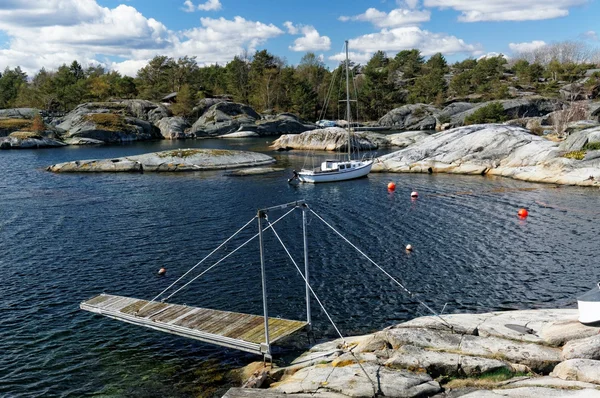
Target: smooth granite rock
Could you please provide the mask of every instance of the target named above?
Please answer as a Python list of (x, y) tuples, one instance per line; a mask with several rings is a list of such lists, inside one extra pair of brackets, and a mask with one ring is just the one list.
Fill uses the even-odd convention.
[(588, 359), (571, 359), (560, 363), (556, 366), (551, 374), (551, 376), (566, 380), (574, 380), (592, 383), (600, 385), (600, 361)]
[(572, 310), (574, 313), (562, 320), (557, 320), (544, 326), (539, 334), (547, 344), (555, 346), (561, 346), (570, 341), (586, 338), (600, 334), (600, 327), (595, 327), (584, 325), (578, 321), (578, 310)]
[[(298, 134), (289, 134), (283, 135), (273, 142), (271, 147), (277, 150), (302, 149), (307, 150), (342, 151), (347, 150), (348, 142), (348, 134), (346, 130), (338, 127), (327, 127), (329, 128), (318, 129)], [(367, 150), (377, 149), (378, 145), (367, 138), (369, 134), (363, 133), (353, 133), (351, 139), (352, 149)]]
[(159, 129), (163, 137), (167, 139), (181, 139), (192, 138), (192, 134), (186, 134), (185, 132), (186, 128), (190, 127), (189, 123), (182, 117), (179, 116), (175, 117), (165, 117), (156, 122), (156, 125)]
[(48, 167), (47, 171), (58, 172), (169, 172), (213, 170), (244, 167), (254, 167), (274, 163), (275, 159), (269, 156), (255, 152), (207, 149), (178, 149), (176, 150), (166, 151), (134, 156), (111, 159), (91, 160), (85, 160), (56, 164)]
[(435, 134), (406, 148), (378, 158), (373, 165), (372, 172), (392, 172), (447, 173), (503, 176), (526, 181), (585, 186), (600, 186), (600, 158), (585, 160), (568, 159), (562, 156), (566, 152), (558, 148), (558, 144), (542, 137), (530, 134), (528, 130), (512, 126), (486, 124), (462, 127)]
[(463, 398), (498, 398), (502, 397), (517, 398), (553, 398), (557, 397), (564, 398), (600, 398), (600, 391), (592, 389), (574, 390), (568, 390), (556, 388), (532, 387), (518, 387), (520, 388), (489, 390), (484, 390), (472, 392), (461, 396)]
[(430, 376), (424, 373), (415, 373), (404, 370), (392, 369), (368, 363), (364, 363), (362, 367), (357, 364), (339, 367), (334, 367), (322, 365), (301, 369), (292, 375), (275, 384), (271, 390), (288, 394), (330, 392), (340, 393), (349, 397), (370, 397), (377, 393), (378, 387), (386, 397), (411, 397), (430, 396), (442, 390), (438, 383), (432, 380)]
[(564, 346), (562, 352), (562, 356), (563, 360), (573, 359), (577, 358), (584, 359), (600, 360), (600, 334), (595, 334), (593, 336), (581, 339), (568, 341)]

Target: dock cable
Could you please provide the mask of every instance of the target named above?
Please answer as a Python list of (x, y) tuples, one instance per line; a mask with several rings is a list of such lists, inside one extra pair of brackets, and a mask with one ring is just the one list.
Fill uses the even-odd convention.
[(222, 247), (224, 246), (255, 220), (257, 216), (255, 216), (232, 235), (206, 256), (170, 285), (162, 291), (150, 301), (148, 302), (137, 311), (136, 310), (136, 314), (140, 312), (144, 308), (148, 305), (153, 302), (157, 299), (176, 284), (184, 278)]
[(306, 206), (313, 215), (314, 215), (352, 247), (387, 276), (403, 290), (409, 297), (415, 301), (420, 304), (428, 310), (436, 317), (440, 319), (446, 326), (453, 330), (453, 326), (448, 322), (444, 319), (443, 319), (439, 313), (435, 311), (422, 300), (418, 298), (416, 294), (411, 291), (368, 256), (355, 245), (351, 242), (307, 205)]
[(267, 215), (265, 215), (266, 222), (270, 226), (272, 231), (287, 254), (291, 261), (311, 292), (314, 297), (341, 339), (344, 347), (354, 358), (361, 369), (373, 387), (374, 397), (381, 396), (382, 394), (381, 390), (376, 385), (362, 365), (360, 361), (352, 350), (328, 312), (308, 281), (305, 276), (301, 271), (298, 265), (291, 255), (288, 249), (285, 245), (277, 232), (269, 221)]
[[(156, 300), (184, 278), (211, 256), (218, 250), (224, 246), (255, 220), (258, 216), (255, 216), (232, 235), (186, 272), (179, 278), (165, 289), (135, 312), (136, 316), (140, 312), (147, 306)], [(222, 258), (168, 296), (162, 299), (161, 302), (164, 302), (196, 280), (212, 269), (243, 247), (259, 236), (257, 232), (256, 234), (243, 243), (231, 252)], [(274, 221), (273, 225), (275, 224), (291, 213), (294, 209), (293, 207), (292, 209)], [(269, 227), (263, 229), (263, 232), (267, 230)]]

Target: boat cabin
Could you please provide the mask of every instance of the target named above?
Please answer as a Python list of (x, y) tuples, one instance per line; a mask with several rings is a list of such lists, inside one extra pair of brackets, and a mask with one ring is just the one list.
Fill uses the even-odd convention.
[(356, 167), (356, 163), (348, 161), (342, 162), (335, 160), (327, 160), (321, 163), (321, 170), (322, 172), (327, 171), (333, 171), (340, 170), (340, 171), (357, 168)]

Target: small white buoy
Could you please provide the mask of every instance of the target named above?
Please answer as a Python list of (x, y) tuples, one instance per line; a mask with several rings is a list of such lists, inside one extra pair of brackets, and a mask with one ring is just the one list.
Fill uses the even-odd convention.
[(165, 275), (166, 273), (166, 268), (162, 267), (161, 267), (158, 272), (158, 275)]
[(413, 191), (412, 193), (411, 191), (411, 198), (416, 198), (418, 197), (418, 193), (417, 191)]
[(413, 248), (411, 244), (407, 244), (409, 245), (406, 245), (406, 250), (407, 252), (411, 252), (413, 249)]

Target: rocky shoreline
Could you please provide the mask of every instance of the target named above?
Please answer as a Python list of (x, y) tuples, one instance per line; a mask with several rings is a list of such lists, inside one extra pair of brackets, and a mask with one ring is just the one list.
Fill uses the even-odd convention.
[(373, 172), (416, 173), (443, 173), (503, 176), (525, 181), (583, 186), (600, 186), (600, 153), (595, 146), (600, 144), (600, 129), (597, 125), (574, 133), (560, 144), (532, 134), (526, 129), (514, 126), (495, 124), (485, 124), (462, 127), (435, 134), (404, 149), (378, 158), (373, 167)]
[(56, 164), (50, 166), (45, 170), (58, 173), (73, 172), (171, 172), (217, 170), (235, 168), (263, 166), (274, 163), (275, 159), (269, 156), (255, 152), (211, 149), (179, 149), (118, 158), (93, 160), (81, 160)]
[(340, 339), (313, 346), (285, 367), (262, 367), (262, 363), (252, 364), (245, 369), (246, 375), (251, 374), (250, 385), (257, 387), (262, 382), (262, 389), (232, 388), (223, 397), (263, 397), (310, 396), (331, 398), (336, 397), (487, 397), (600, 397), (600, 327), (587, 326), (578, 322), (578, 311), (574, 309), (545, 309), (420, 317), (371, 334)]

